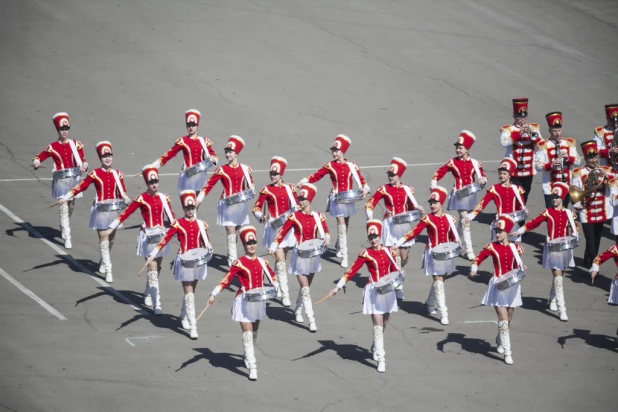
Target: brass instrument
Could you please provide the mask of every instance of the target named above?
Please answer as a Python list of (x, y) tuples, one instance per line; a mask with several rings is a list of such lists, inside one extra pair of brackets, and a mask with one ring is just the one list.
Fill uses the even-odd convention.
[(608, 155), (611, 166), (615, 168), (618, 167), (618, 154), (616, 154), (612, 155), (611, 150), (612, 148), (617, 147), (618, 147), (618, 129), (614, 134), (612, 142), (609, 144), (608, 149)]
[(588, 195), (598, 189), (604, 182), (606, 175), (602, 169), (597, 167), (588, 174), (583, 182), (583, 191), (574, 185), (570, 185), (569, 192), (573, 205), (581, 201)]
[(520, 130), (520, 135), (524, 140), (528, 140), (532, 137), (534, 138), (538, 137), (538, 133), (536, 132), (532, 132), (530, 125), (526, 122), (521, 126)]

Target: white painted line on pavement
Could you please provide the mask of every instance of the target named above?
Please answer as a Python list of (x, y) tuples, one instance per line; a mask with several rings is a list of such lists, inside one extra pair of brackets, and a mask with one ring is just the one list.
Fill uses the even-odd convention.
[(56, 245), (45, 238), (28, 223), (24, 221), (1, 204), (0, 205), (0, 210), (16, 222), (20, 224), (30, 233), (41, 240), (56, 252), (62, 258), (81, 270), (84, 273), (90, 276), (90, 278), (103, 287), (105, 291), (116, 297), (128, 305), (137, 312), (144, 314), (147, 313), (134, 304), (129, 299), (109, 285), (108, 283), (101, 279), (80, 263), (75, 260), (72, 256), (65, 251), (61, 249)]
[(61, 320), (68, 320), (62, 314), (40, 298), (34, 293), (23, 285), (2, 269), (0, 267), (0, 274), (24, 293), (57, 318)]
[[(53, 178), (46, 177), (44, 178), (22, 178), (4, 179), (0, 179), (0, 182), (12, 182), (35, 181), (51, 181)], [(445, 162), (440, 162), (438, 163), (420, 163), (412, 164), (408, 163), (407, 167), (441, 166)], [(286, 172), (295, 172), (314, 171), (318, 170), (318, 166), (313, 168), (286, 168)], [(375, 165), (371, 166), (359, 166), (360, 170), (367, 169), (372, 169), (381, 168), (388, 169), (391, 165)], [(262, 169), (258, 170), (252, 170), (253, 173), (263, 173), (270, 172), (270, 169)], [(178, 173), (160, 173), (159, 176), (178, 176)], [(497, 163), (502, 161), (500, 160), (485, 160), (480, 163)], [(128, 174), (124, 177), (142, 177), (132, 174)]]
[(162, 337), (160, 336), (144, 336), (142, 337), (130, 337), (125, 338), (125, 341), (131, 345), (131, 346), (136, 347), (136, 345), (130, 341), (133, 339), (153, 339)]
[(480, 323), (493, 323), (497, 325), (498, 323), (497, 321), (493, 320), (483, 320), (479, 321), (464, 321), (463, 323), (469, 324)]

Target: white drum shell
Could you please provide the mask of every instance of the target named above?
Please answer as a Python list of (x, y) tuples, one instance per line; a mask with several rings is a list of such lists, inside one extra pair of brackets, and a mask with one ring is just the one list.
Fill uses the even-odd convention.
[(330, 193), (328, 200), (327, 210), (332, 217), (347, 217), (352, 216), (356, 214), (356, 207), (354, 202), (350, 203), (337, 203), (335, 200), (335, 193)]
[(363, 199), (363, 192), (360, 188), (341, 192), (335, 194), (335, 202), (340, 204), (343, 203), (351, 203), (359, 201)]
[(519, 283), (507, 289), (502, 291), (497, 288), (495, 283), (498, 278), (492, 277), (489, 282), (487, 291), (482, 300), (481, 303), (486, 306), (511, 307), (517, 307), (522, 306), (521, 291), (521, 284)]
[(187, 177), (191, 177), (196, 175), (200, 173), (202, 173), (206, 174), (206, 172), (211, 166), (212, 168), (212, 163), (208, 160), (204, 160), (201, 162), (197, 163), (192, 166), (185, 169), (184, 170), (185, 173)]
[(95, 205), (92, 205), (90, 215), (89, 228), (99, 230), (108, 230), (109, 226), (122, 212), (122, 210), (118, 210), (106, 212), (98, 211)]
[(429, 248), (424, 250), (422, 262), (422, 267), (426, 276), (432, 276), (443, 275), (451, 273), (455, 270), (455, 260), (453, 259), (439, 261), (434, 259), (431, 254)]
[[(137, 235), (137, 243), (136, 252), (137, 256), (148, 257), (150, 253), (155, 249), (156, 243), (148, 243), (146, 237), (146, 233), (144, 230), (140, 230)], [(164, 248), (159, 251), (156, 257), (166, 256), (169, 252), (170, 246), (169, 242)], [(156, 228), (162, 231), (165, 230), (162, 228)]]
[(276, 296), (276, 289), (273, 287), (266, 286), (259, 288), (255, 288), (245, 292), (245, 298), (250, 302), (260, 302), (275, 298)]
[(242, 226), (250, 223), (248, 214), (249, 206), (247, 202), (239, 203), (232, 205), (227, 205), (223, 199), (221, 199), (218, 204), (217, 224), (221, 226)]
[(259, 320), (263, 320), (266, 314), (266, 301), (254, 302), (250, 302), (245, 298), (240, 294), (235, 297), (232, 308), (232, 320), (239, 322), (254, 322)]
[(192, 176), (188, 176), (183, 169), (179, 174), (177, 187), (179, 191), (187, 190), (191, 190), (197, 192), (202, 190), (207, 181), (208, 176), (206, 171), (197, 174)]
[(236, 193), (227, 197), (223, 198), (224, 202), (229, 206), (241, 203), (245, 203), (246, 204), (249, 200), (254, 198), (254, 194), (252, 190), (249, 189), (238, 193)]
[(208, 266), (206, 264), (195, 268), (185, 268), (182, 264), (180, 258), (180, 254), (177, 254), (174, 261), (173, 274), (174, 272), (174, 279), (177, 281), (181, 281), (190, 282), (194, 280), (202, 280), (206, 279), (207, 275), (207, 270)]

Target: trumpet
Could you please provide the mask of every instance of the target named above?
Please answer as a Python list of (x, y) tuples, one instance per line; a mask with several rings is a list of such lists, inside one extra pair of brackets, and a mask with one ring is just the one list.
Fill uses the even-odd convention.
[(529, 124), (527, 122), (522, 125), (520, 131), (521, 129), (520, 135), (523, 139), (528, 140), (532, 137), (532, 138), (536, 138), (538, 137), (538, 133), (537, 132), (533, 132)]
[(609, 161), (614, 168), (618, 167), (618, 154), (612, 154), (611, 152), (612, 148), (617, 147), (618, 147), (618, 129), (614, 134), (612, 141), (608, 146), (608, 153)]
[(569, 188), (569, 192), (573, 205), (583, 200), (587, 196), (595, 191), (604, 183), (606, 175), (604, 171), (598, 167), (591, 171), (586, 177), (583, 182), (583, 191), (576, 186), (572, 184)]

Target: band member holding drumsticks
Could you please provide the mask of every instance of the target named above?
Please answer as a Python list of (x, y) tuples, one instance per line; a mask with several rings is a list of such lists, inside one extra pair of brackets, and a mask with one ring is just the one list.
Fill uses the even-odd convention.
[(395, 295), (392, 291), (384, 294), (379, 294), (374, 284), (387, 275), (394, 272), (400, 272), (395, 260), (395, 253), (389, 248), (382, 245), (381, 240), (383, 233), (383, 225), (381, 221), (372, 219), (367, 222), (367, 231), (370, 248), (363, 249), (352, 266), (339, 281), (336, 287), (330, 291), (329, 296), (333, 296), (351, 279), (355, 276), (362, 267), (366, 264), (369, 275), (367, 283), (363, 290), (363, 314), (370, 314), (373, 325), (373, 341), (372, 350), (374, 354), (374, 358), (378, 363), (377, 372), (385, 372), (386, 367), (385, 363), (384, 332), (391, 313), (398, 311), (397, 300)]
[[(99, 273), (105, 274), (107, 283), (113, 282), (112, 267), (110, 252), (113, 246), (115, 235), (115, 229), (110, 234), (106, 231), (112, 222), (131, 201), (126, 191), (123, 172), (112, 169), (113, 157), (112, 146), (109, 141), (101, 141), (96, 144), (96, 150), (101, 162), (101, 167), (91, 171), (84, 180), (80, 182), (60, 199), (60, 207), (64, 205), (77, 195), (86, 190), (93, 183), (95, 187), (96, 197), (91, 208), (89, 227), (97, 230), (101, 255)], [(106, 211), (99, 207), (109, 202), (122, 204), (110, 211)]]
[[(260, 222), (265, 224), (263, 239), (263, 245), (266, 249), (270, 246), (281, 226), (273, 227), (273, 221), (279, 221), (286, 216), (286, 212), (294, 212), (297, 208), (298, 203), (295, 185), (283, 183), (283, 175), (287, 165), (287, 161), (281, 157), (276, 156), (271, 159), (270, 168), (270, 176), (271, 184), (265, 186), (260, 190), (258, 199), (255, 203), (253, 210), (253, 214)], [(276, 263), (275, 266), (276, 273), (279, 280), (279, 288), (277, 292), (277, 297), (282, 299), (282, 305), (288, 308), (291, 304), (289, 297), (289, 290), (286, 269), (286, 259), (288, 251), (296, 245), (296, 239), (291, 231), (286, 238), (279, 244), (275, 254)], [(268, 215), (264, 216), (263, 209), (266, 204)]]
[(209, 139), (198, 135), (198, 129), (201, 117), (201, 113), (197, 110), (191, 109), (185, 112), (187, 135), (177, 139), (172, 147), (152, 164), (158, 169), (163, 166), (177, 155), (181, 150), (183, 153), (184, 163), (181, 171), (178, 177), (178, 191), (189, 190), (199, 191), (204, 185), (207, 179), (207, 172), (204, 170), (192, 175), (187, 175), (187, 169), (192, 167), (208, 159), (213, 165), (217, 164), (218, 158), (212, 146), (213, 142)]
[[(618, 245), (613, 245), (604, 252), (599, 255), (594, 259), (590, 272), (593, 281), (600, 269), (600, 265), (606, 262), (608, 259), (613, 258), (617, 267), (618, 265)], [(608, 303), (616, 305), (618, 302), (618, 272), (613, 280), (611, 284), (610, 292), (608, 298)]]
[(333, 160), (324, 164), (319, 170), (309, 176), (302, 179), (298, 184), (299, 186), (305, 183), (314, 183), (320, 180), (327, 175), (330, 176), (333, 188), (329, 195), (327, 210), (331, 215), (337, 219), (337, 231), (338, 235), (337, 246), (337, 257), (341, 257), (341, 267), (348, 268), (347, 229), (349, 224), (349, 220), (356, 212), (355, 203), (336, 203), (336, 194), (339, 193), (352, 190), (355, 183), (361, 189), (363, 197), (369, 193), (370, 189), (361, 173), (358, 166), (343, 157), (351, 144), (351, 139), (344, 135), (338, 135), (330, 149), (332, 154)]
[(277, 287), (277, 278), (265, 259), (256, 256), (257, 244), (257, 232), (253, 226), (242, 226), (239, 232), (239, 236), (244, 247), (245, 255), (234, 261), (231, 268), (213, 290), (208, 301), (208, 305), (213, 304), (217, 295), (223, 290), (229, 286), (233, 279), (237, 277), (241, 285), (237, 292), (232, 309), (232, 319), (240, 324), (242, 332), (242, 338), (245, 365), (250, 372), (249, 380), (257, 380), (257, 368), (254, 348), (254, 344), (257, 339), (259, 326), (266, 313), (266, 301), (249, 302), (245, 295), (255, 289), (264, 287), (264, 276), (268, 277), (272, 285)]
[(196, 196), (194, 190), (185, 190), (180, 193), (180, 198), (184, 213), (184, 218), (177, 219), (170, 227), (165, 236), (156, 246), (150, 254), (146, 262), (150, 265), (161, 251), (176, 235), (180, 244), (180, 249), (174, 260), (174, 279), (181, 282), (184, 290), (184, 298), (180, 316), (183, 328), (190, 330), (190, 339), (198, 339), (195, 311), (195, 293), (198, 282), (207, 278), (207, 267), (205, 263), (196, 267), (185, 267), (182, 263), (182, 255), (190, 251), (200, 252), (200, 257), (208, 255), (212, 256), (213, 249), (208, 236), (206, 222), (196, 218)]
[(520, 282), (504, 290), (499, 290), (496, 285), (502, 276), (518, 267), (525, 271), (526, 267), (522, 262), (520, 256), (524, 250), (520, 245), (508, 241), (508, 236), (516, 223), (509, 215), (500, 215), (496, 224), (496, 233), (497, 241), (487, 244), (472, 263), (470, 277), (477, 276), (478, 266), (487, 258), (491, 256), (494, 267), (494, 273), (489, 282), (488, 289), (481, 303), (486, 306), (493, 306), (498, 316), (498, 326), (499, 332), (496, 340), (498, 353), (505, 355), (505, 364), (513, 365), (509, 328), (515, 308), (522, 305)]
[[(65, 169), (79, 168), (79, 172), (85, 172), (89, 169), (85, 157), (82, 143), (68, 138), (70, 127), (68, 114), (64, 112), (60, 112), (53, 115), (53, 122), (58, 135), (58, 139), (50, 144), (40, 153), (33, 158), (33, 167), (36, 171), (42, 162), (51, 157), (54, 161), (53, 172)], [(70, 224), (70, 220), (76, 200), (72, 200), (60, 206), (59, 211), (61, 234), (66, 249), (72, 249)], [(52, 183), (52, 195), (54, 199), (59, 199), (63, 196), (80, 181), (81, 176), (77, 176), (64, 178), (58, 178), (54, 176)], [(76, 197), (81, 197), (81, 194)]]
[(236, 249), (237, 237), (236, 231), (243, 225), (249, 224), (248, 209), (248, 199), (234, 204), (227, 204), (224, 198), (239, 194), (244, 191), (251, 191), (251, 199), (255, 191), (254, 183), (251, 174), (252, 170), (249, 166), (239, 163), (238, 157), (245, 145), (244, 141), (240, 136), (231, 135), (224, 150), (228, 165), (223, 165), (218, 167), (201, 190), (197, 198), (197, 205), (199, 206), (203, 200), (215, 186), (218, 181), (222, 181), (223, 191), (218, 204), (217, 224), (225, 227), (227, 235), (227, 252), (228, 266), (231, 266), (233, 261), (237, 259), (237, 253)]
[(550, 242), (558, 238), (569, 236), (579, 238), (572, 211), (565, 208), (563, 201), (569, 194), (569, 187), (566, 183), (560, 182), (554, 182), (552, 185), (552, 198), (553, 206), (544, 210), (539, 216), (528, 222), (514, 233), (510, 234), (522, 234), (539, 226), (545, 221), (547, 225), (548, 239), (544, 246), (543, 253), (543, 267), (552, 271), (553, 277), (549, 300), (550, 310), (555, 311), (559, 310), (560, 320), (564, 321), (568, 320), (566, 309), (563, 285), (563, 272), (565, 268), (575, 266), (572, 248), (567, 250), (555, 251), (549, 251)]
[(462, 256), (469, 260), (473, 260), (475, 256), (474, 254), (469, 221), (465, 221), (464, 219), (477, 203), (477, 194), (473, 193), (460, 199), (455, 192), (462, 190), (466, 186), (477, 183), (482, 186), (486, 184), (487, 180), (481, 163), (470, 156), (468, 152), (474, 143), (476, 138), (472, 132), (463, 130), (460, 134), (456, 143), (454, 143), (456, 156), (437, 169), (431, 182), (431, 188), (435, 187), (440, 180), (449, 172), (451, 172), (455, 181), (448, 205), (448, 210), (458, 210), (461, 219), (458, 226), (459, 236), (461, 237), (463, 249)]
[(433, 282), (430, 288), (429, 295), (425, 303), (430, 314), (436, 314), (436, 305), (440, 313), (440, 322), (444, 325), (449, 325), (448, 310), (446, 305), (444, 276), (455, 270), (454, 259), (442, 260), (436, 260), (431, 254), (432, 249), (441, 244), (449, 242), (461, 242), (455, 224), (457, 218), (444, 213), (442, 207), (448, 195), (446, 188), (436, 186), (431, 189), (429, 199), (430, 213), (422, 217), (419, 223), (409, 232), (395, 243), (395, 248), (416, 238), (426, 229), (428, 238), (428, 242), (423, 254), (422, 265), (426, 276), (433, 276)]
[(593, 138), (597, 143), (599, 149), (600, 159), (599, 165), (610, 165), (614, 163), (613, 159), (618, 155), (618, 145), (613, 145), (614, 136), (618, 131), (618, 104), (610, 104), (605, 105), (606, 125), (595, 128)]
[[(422, 214), (426, 214), (424, 208), (418, 204), (414, 196), (415, 191), (413, 187), (402, 184), (401, 177), (407, 168), (407, 164), (402, 158), (394, 157), (387, 173), (389, 183), (379, 187), (369, 200), (366, 202), (365, 209), (367, 220), (373, 219), (373, 211), (382, 199), (387, 210), (383, 218), (381, 233), (381, 243), (385, 246), (392, 247), (399, 238), (400, 238), (412, 228), (412, 223), (402, 224), (396, 224), (393, 220), (393, 216), (409, 211), (416, 210)], [(395, 249), (398, 263), (403, 269), (408, 261), (409, 249), (415, 242), (412, 240)], [(403, 283), (396, 289), (396, 296), (398, 300), (404, 299), (403, 288)]]
[[(311, 239), (323, 239), (322, 245), (327, 246), (330, 240), (330, 235), (324, 214), (311, 211), (311, 203), (317, 193), (317, 189), (313, 184), (305, 183), (300, 187), (298, 198), (300, 210), (290, 215), (270, 246), (268, 252), (273, 255), (280, 244), (286, 239), (289, 232), (293, 231), (297, 246)], [(305, 264), (306, 259), (299, 257), (297, 249), (293, 250), (288, 273), (296, 275), (300, 286), (295, 308), (295, 320), (301, 324), (304, 320), (302, 314), (303, 307), (309, 321), (309, 329), (312, 333), (317, 331), (310, 293), (310, 286), (316, 273), (321, 271), (321, 266), (319, 256), (310, 260), (309, 264)]]
[[(137, 236), (137, 256), (143, 256), (146, 260), (159, 240), (163, 238), (165, 234), (164, 218), (166, 217), (171, 224), (176, 220), (171, 208), (171, 199), (168, 195), (158, 192), (159, 180), (158, 170), (153, 164), (143, 166), (142, 175), (147, 186), (147, 190), (136, 197), (130, 205), (112, 222), (104, 233), (105, 237), (111, 235), (115, 229), (137, 210), (139, 209), (142, 215), (143, 221)], [(169, 252), (169, 244), (157, 254), (155, 260), (149, 264), (144, 295), (146, 306), (153, 306), (155, 315), (162, 315), (160, 288), (158, 280), (161, 269), (162, 258)]]

